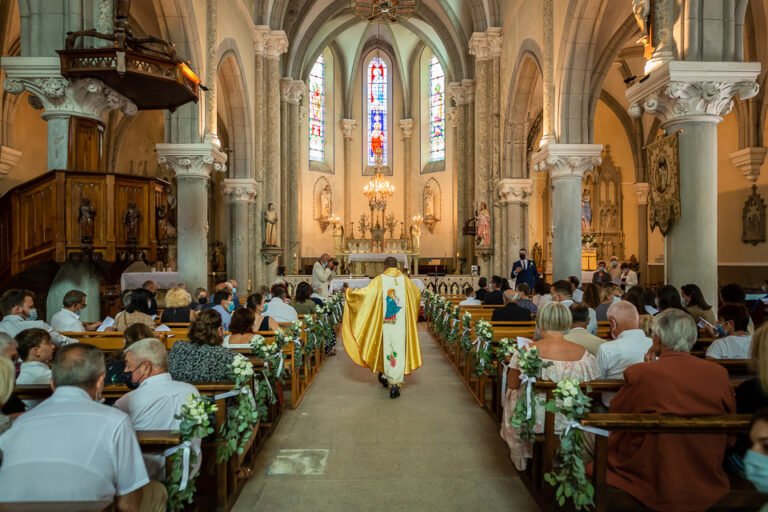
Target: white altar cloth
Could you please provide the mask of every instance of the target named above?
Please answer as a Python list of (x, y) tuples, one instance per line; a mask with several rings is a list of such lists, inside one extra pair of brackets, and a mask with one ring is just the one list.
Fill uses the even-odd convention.
[(347, 260), (349, 263), (356, 262), (382, 262), (389, 257), (394, 257), (398, 262), (400, 264), (404, 266), (408, 266), (408, 258), (406, 254), (400, 253), (352, 253), (348, 255)]
[[(342, 290), (344, 283), (348, 283), (350, 288), (355, 289), (362, 288), (366, 286), (370, 283), (371, 279), (365, 278), (356, 278), (350, 279), (336, 278), (331, 281), (329, 288), (329, 292), (332, 294)], [(425, 287), (423, 283), (420, 279), (412, 279), (413, 283), (418, 287), (420, 291), (423, 291)]]
[(141, 288), (146, 280), (151, 280), (157, 283), (159, 289), (171, 289), (179, 283), (179, 277), (178, 272), (136, 272), (134, 273), (123, 273), (121, 276), (121, 290)]

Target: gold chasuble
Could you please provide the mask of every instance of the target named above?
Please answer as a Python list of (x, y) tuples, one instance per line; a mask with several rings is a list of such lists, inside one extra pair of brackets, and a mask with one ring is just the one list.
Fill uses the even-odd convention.
[(357, 365), (367, 367), (373, 372), (380, 372), (386, 375), (390, 384), (398, 385), (402, 383), (403, 374), (409, 374), (422, 365), (422, 360), (417, 330), (417, 323), (420, 304), (420, 292), (417, 286), (397, 268), (389, 268), (372, 280), (366, 288), (347, 290), (342, 327), (342, 338), (346, 352)]

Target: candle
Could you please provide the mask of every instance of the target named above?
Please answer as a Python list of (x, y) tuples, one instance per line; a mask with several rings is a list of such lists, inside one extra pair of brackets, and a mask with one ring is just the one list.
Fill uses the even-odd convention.
[(251, 290), (251, 279), (249, 279), (248, 282), (248, 289)]

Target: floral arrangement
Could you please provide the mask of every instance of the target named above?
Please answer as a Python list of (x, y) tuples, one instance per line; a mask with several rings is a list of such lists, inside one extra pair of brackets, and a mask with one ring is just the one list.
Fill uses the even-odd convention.
[[(536, 418), (534, 413), (536, 402), (536, 396), (532, 391), (533, 383), (540, 377), (541, 369), (553, 365), (551, 361), (544, 362), (540, 357), (539, 347), (534, 346), (518, 347), (507, 340), (505, 351), (511, 348), (512, 352), (517, 351), (521, 382), (525, 384), (526, 388), (525, 392), (519, 395), (510, 423), (519, 430), (520, 438), (526, 440), (533, 440), (535, 436), (535, 428)], [(503, 385), (506, 393), (506, 377)]]
[(445, 339), (448, 344), (452, 346), (455, 344), (458, 339), (461, 332), (462, 325), (460, 319), (460, 310), (459, 306), (454, 306), (449, 316), (448, 332), (447, 333)]
[[(192, 503), (196, 491), (195, 482), (200, 472), (188, 476), (185, 482), (184, 474), (197, 464), (198, 455), (194, 450), (190, 450), (190, 442), (194, 439), (203, 439), (214, 432), (214, 428), (211, 424), (210, 417), (217, 409), (216, 404), (196, 394), (189, 394), (181, 408), (180, 414), (175, 415), (174, 418), (180, 420), (179, 428), (177, 432), (181, 434), (181, 446), (168, 457), (170, 471), (166, 478), (166, 487), (168, 496), (167, 511), (174, 512), (183, 510), (186, 504)], [(189, 450), (189, 458), (187, 468), (184, 467), (184, 450)]]
[(471, 326), (472, 316), (468, 311), (463, 314), (461, 321), (462, 321), (462, 332), (460, 341), (462, 349), (465, 354), (468, 354), (471, 349), (472, 345), (471, 334)]
[(507, 361), (517, 350), (517, 346), (515, 341), (508, 338), (502, 338), (499, 342), (497, 352), (497, 356), (500, 361)]
[(474, 343), (476, 353), (473, 360), (474, 364), (474, 369), (477, 374), (481, 375), (489, 371), (493, 364), (494, 359), (492, 343), (493, 333), (492, 327), (490, 323), (481, 319), (475, 323), (475, 330), (477, 337)]
[(249, 387), (250, 382), (254, 375), (253, 365), (249, 360), (240, 354), (236, 354), (232, 365), (233, 377), (235, 384), (233, 391), (237, 392), (236, 399), (236, 405), (234, 409), (228, 410), (227, 420), (220, 432), (221, 436), (217, 449), (217, 459), (219, 463), (229, 459), (236, 451), (239, 455), (243, 453), (244, 447), (252, 435), (253, 426), (257, 424), (262, 414), (266, 417), (266, 408), (263, 402), (258, 407)]
[[(567, 498), (571, 498), (576, 510), (586, 509), (594, 506), (594, 488), (590, 480), (586, 477), (585, 470), (581, 456), (584, 444), (583, 431), (588, 427), (581, 427), (578, 423), (585, 414), (589, 412), (591, 400), (580, 388), (578, 379), (563, 379), (553, 392), (554, 400), (550, 400), (546, 405), (547, 411), (562, 414), (568, 423), (560, 437), (560, 447), (558, 451), (558, 460), (553, 471), (544, 475), (544, 479), (557, 490), (555, 496), (560, 506), (564, 505)], [(596, 429), (588, 429), (606, 436), (607, 432)], [(591, 391), (587, 386), (587, 394)]]

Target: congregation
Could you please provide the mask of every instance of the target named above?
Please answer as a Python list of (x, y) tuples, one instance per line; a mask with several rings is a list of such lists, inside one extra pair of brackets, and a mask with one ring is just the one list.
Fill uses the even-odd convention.
[[(50, 501), (113, 501), (117, 511), (165, 511), (167, 499), (165, 454), (141, 453), (136, 431), (178, 431), (184, 402), (201, 395), (193, 384), (232, 382), (237, 348), (247, 347), (255, 333), (279, 330), (278, 323), (295, 321), (300, 313), (310, 315), (327, 300), (327, 289), (301, 282), (292, 298), (286, 282), (280, 279), (271, 287), (263, 286), (242, 301), (237, 294), (237, 281), (219, 282), (211, 293), (200, 287), (192, 297), (183, 284), (166, 291), (163, 309), (156, 303), (157, 284), (148, 280), (142, 288), (123, 291), (122, 309), (111, 322), (81, 323), (79, 315), (88, 303), (84, 292), (74, 289), (65, 294), (59, 311), (52, 316), (51, 325), (37, 318), (34, 292), (11, 288), (0, 295), (0, 395), (0, 494), (3, 502)], [(121, 351), (104, 353), (100, 348), (67, 336), (95, 331), (119, 331), (125, 341)], [(13, 389), (19, 385), (50, 385), (54, 393), (46, 399), (21, 400)], [(185, 340), (174, 343), (170, 352), (159, 338), (167, 324), (189, 326)], [(101, 397), (105, 385), (126, 385), (129, 391), (116, 400)], [(197, 456), (189, 474), (195, 474), (200, 467), (201, 439), (195, 438), (189, 446)], [(54, 431), (69, 432), (69, 442), (61, 443)], [(336, 354), (333, 341), (325, 346), (327, 355)], [(47, 483), (44, 489), (37, 484), (41, 479)], [(76, 447), (88, 447), (85, 452)]]

